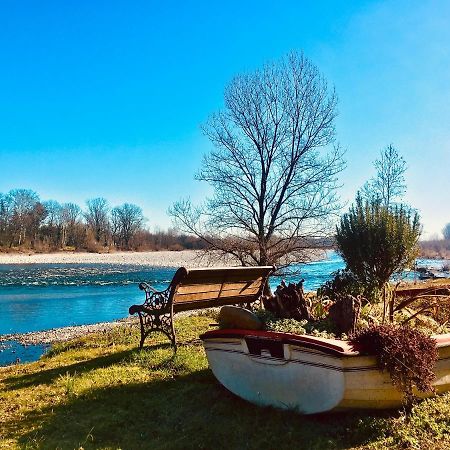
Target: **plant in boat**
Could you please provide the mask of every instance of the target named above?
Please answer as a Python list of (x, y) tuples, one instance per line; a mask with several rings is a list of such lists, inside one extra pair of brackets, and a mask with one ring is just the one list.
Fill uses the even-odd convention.
[(419, 392), (435, 392), (431, 384), (435, 377), (433, 369), (438, 356), (435, 340), (418, 330), (407, 326), (385, 325), (372, 325), (367, 328), (358, 330), (350, 338), (351, 343), (360, 351), (375, 355), (381, 370), (388, 370), (393, 384), (403, 392), (406, 404), (410, 404), (414, 398), (413, 388), (416, 387)]
[(364, 294), (365, 288), (354, 273), (347, 269), (341, 269), (332, 273), (332, 278), (323, 284), (317, 291), (318, 297), (327, 297), (333, 300), (338, 296), (347, 295), (351, 295), (356, 296)]

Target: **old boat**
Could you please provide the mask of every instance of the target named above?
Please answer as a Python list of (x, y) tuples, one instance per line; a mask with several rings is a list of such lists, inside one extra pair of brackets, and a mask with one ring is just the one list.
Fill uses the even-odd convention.
[[(254, 404), (292, 410), (305, 414), (309, 414), (354, 408), (394, 408), (401, 405), (402, 395), (391, 383), (389, 373), (382, 373), (378, 368), (374, 356), (365, 356), (354, 350), (345, 341), (319, 338), (309, 336), (263, 331), (228, 329), (208, 331), (201, 336), (210, 366), (214, 374), (223, 386), (240, 397)], [(433, 384), (438, 394), (450, 390), (450, 334), (435, 336), (439, 353), (439, 358), (435, 367), (436, 378)]]

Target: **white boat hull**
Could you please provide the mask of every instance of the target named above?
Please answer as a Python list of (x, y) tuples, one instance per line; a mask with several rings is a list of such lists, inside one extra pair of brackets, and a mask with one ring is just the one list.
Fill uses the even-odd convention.
[[(210, 366), (217, 379), (230, 391), (246, 400), (258, 405), (294, 410), (304, 414), (309, 414), (348, 408), (390, 408), (400, 406), (402, 401), (402, 395), (392, 384), (388, 373), (383, 373), (377, 368), (375, 357), (361, 355), (351, 349), (349, 345), (342, 341), (322, 339), (312, 337), (260, 331), (240, 330), (217, 330), (201, 335)], [(434, 385), (438, 392), (450, 390), (450, 335), (442, 335), (438, 341), (439, 357), (435, 370), (436, 378)]]

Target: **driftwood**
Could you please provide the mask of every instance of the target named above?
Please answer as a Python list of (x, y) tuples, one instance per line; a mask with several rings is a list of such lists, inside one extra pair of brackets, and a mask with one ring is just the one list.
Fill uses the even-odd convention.
[(335, 325), (336, 330), (339, 334), (346, 333), (354, 333), (356, 330), (356, 325), (359, 318), (361, 306), (361, 299), (348, 294), (349, 295), (338, 296), (329, 309), (329, 317)]
[(283, 280), (276, 290), (273, 296), (263, 298), (263, 304), (265, 309), (273, 313), (276, 317), (286, 319), (291, 318), (297, 320), (312, 320), (313, 318), (310, 310), (310, 306), (303, 289), (303, 284), (304, 280), (302, 279), (299, 283), (295, 284), (291, 283), (287, 285)]

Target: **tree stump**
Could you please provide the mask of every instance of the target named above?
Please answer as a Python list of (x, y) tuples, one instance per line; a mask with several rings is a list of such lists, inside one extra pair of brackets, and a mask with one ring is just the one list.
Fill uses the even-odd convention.
[(309, 303), (304, 293), (303, 286), (303, 279), (297, 284), (292, 283), (286, 284), (283, 280), (276, 290), (274, 296), (263, 298), (263, 304), (265, 309), (273, 313), (276, 317), (286, 319), (291, 318), (297, 320), (313, 320)]
[(329, 316), (336, 328), (336, 331), (340, 334), (344, 333), (346, 334), (355, 332), (357, 322), (359, 318), (361, 306), (361, 299), (348, 294), (343, 296), (338, 296), (335, 302), (331, 306), (329, 310)]

